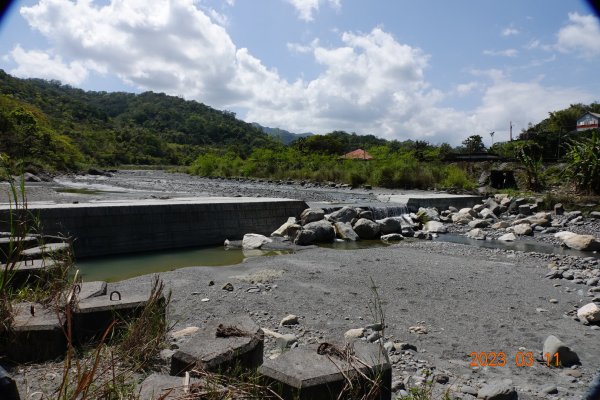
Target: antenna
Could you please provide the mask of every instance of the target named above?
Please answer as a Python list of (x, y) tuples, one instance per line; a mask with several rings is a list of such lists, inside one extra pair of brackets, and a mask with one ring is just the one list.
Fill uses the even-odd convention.
[(493, 131), (488, 134), (491, 136), (492, 142), (492, 147), (494, 143), (493, 138), (493, 137), (495, 133), (495, 131)]

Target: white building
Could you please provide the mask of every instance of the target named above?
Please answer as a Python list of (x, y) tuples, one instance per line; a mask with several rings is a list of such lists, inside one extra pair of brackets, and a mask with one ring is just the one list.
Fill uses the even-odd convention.
[(586, 112), (577, 120), (577, 124), (576, 131), (582, 131), (590, 129), (595, 129), (599, 127), (600, 114), (590, 112)]

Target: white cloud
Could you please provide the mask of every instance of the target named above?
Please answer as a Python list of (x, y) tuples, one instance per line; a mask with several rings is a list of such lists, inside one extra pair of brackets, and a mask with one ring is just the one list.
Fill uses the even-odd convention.
[[(586, 94), (573, 90), (543, 87), (540, 81), (520, 83), (511, 82), (502, 70), (472, 71), (472, 75), (491, 80), (490, 84), (475, 82), (460, 85), (447, 94), (431, 87), (425, 78), (430, 56), (420, 49), (400, 42), (380, 27), (367, 33), (345, 32), (339, 34), (340, 45), (324, 46), (316, 39), (308, 45), (289, 44), (288, 48), (312, 56), (322, 69), (315, 79), (290, 81), (283, 79), (275, 69), (267, 67), (247, 49), (236, 46), (224, 27), (210, 17), (210, 11), (199, 8), (196, 0), (174, 0), (148, 3), (144, 0), (113, 0), (105, 6), (96, 6), (88, 1), (41, 0), (37, 5), (22, 8), (21, 12), (31, 26), (48, 38), (53, 48), (44, 52), (16, 47), (10, 55), (17, 65), (13, 74), (51, 78), (74, 84), (82, 82), (92, 70), (117, 76), (128, 84), (143, 90), (153, 90), (197, 100), (218, 108), (234, 108), (246, 113), (243, 119), (299, 132), (325, 133), (337, 129), (374, 134), (389, 138), (406, 139), (410, 138), (458, 144), (468, 135), (494, 130), (499, 133), (509, 120), (530, 122), (546, 116), (547, 112), (575, 102), (585, 102)], [(469, 111), (461, 111), (441, 105), (448, 95), (462, 95), (476, 89), (484, 93), (481, 106)]]
[(468, 83), (456, 85), (455, 90), (456, 94), (460, 96), (464, 96), (468, 94), (481, 87), (481, 84), (478, 82), (470, 82)]
[(600, 55), (600, 24), (594, 15), (581, 15), (577, 13), (569, 13), (569, 23), (564, 27), (560, 29), (557, 35), (557, 41), (556, 48), (563, 52), (575, 52), (584, 57), (589, 58), (595, 56)]
[(300, 19), (308, 22), (314, 19), (313, 13), (319, 10), (320, 5), (326, 2), (332, 7), (339, 10), (341, 7), (341, 0), (285, 0), (289, 3), (297, 10)]
[(59, 80), (64, 83), (75, 85), (82, 83), (88, 77), (88, 70), (80, 61), (74, 61), (68, 64), (63, 61), (60, 55), (53, 55), (43, 51), (33, 50), (27, 51), (21, 48), (18, 44), (10, 53), (10, 58), (16, 62), (17, 67), (11, 70), (11, 74), (23, 77), (30, 77)]
[(498, 50), (484, 50), (483, 53), (484, 55), (495, 56), (512, 57), (516, 57), (518, 54), (518, 50), (514, 49), (510, 48), (512, 49)]
[(521, 32), (517, 29), (512, 27), (508, 27), (504, 29), (503, 29), (501, 33), (501, 35), (505, 37), (510, 36), (518, 35)]

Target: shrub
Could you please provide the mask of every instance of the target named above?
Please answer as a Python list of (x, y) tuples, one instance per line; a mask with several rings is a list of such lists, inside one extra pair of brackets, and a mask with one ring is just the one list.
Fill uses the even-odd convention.
[(568, 166), (567, 171), (568, 176), (571, 178), (580, 190), (590, 193), (600, 194), (600, 138), (596, 129), (591, 137), (583, 139), (570, 145), (567, 157)]

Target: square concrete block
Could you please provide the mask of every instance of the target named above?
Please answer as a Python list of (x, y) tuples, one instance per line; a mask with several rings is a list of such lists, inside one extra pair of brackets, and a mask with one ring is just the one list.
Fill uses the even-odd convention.
[(69, 243), (48, 243), (43, 245), (30, 248), (21, 252), (21, 258), (26, 259), (31, 259), (42, 258), (50, 256), (50, 255), (63, 253), (69, 251), (70, 247)]
[(73, 330), (75, 341), (80, 344), (88, 343), (100, 339), (113, 320), (128, 321), (139, 316), (148, 299), (149, 295), (143, 295), (113, 292), (109, 295), (99, 296), (80, 300), (77, 307), (73, 313)]
[[(9, 284), (12, 287), (21, 287), (27, 284), (42, 282), (46, 279), (48, 274), (60, 267), (60, 265), (53, 260), (48, 258), (44, 259), (37, 259), (25, 260), (17, 262), (7, 267), (12, 268), (14, 274)], [(0, 266), (0, 274), (7, 266), (5, 263)]]
[[(186, 342), (180, 345), (179, 349), (173, 354), (171, 361), (171, 375), (179, 375), (196, 367), (210, 372), (224, 372), (231, 368), (240, 367), (246, 369), (255, 369), (263, 363), (264, 335), (262, 330), (253, 320), (246, 316), (232, 316), (213, 321), (197, 332)], [(219, 325), (225, 328), (226, 335), (217, 335)]]
[(66, 341), (63, 326), (56, 311), (51, 309), (43, 308), (42, 304), (32, 303), (19, 303), (14, 306), (15, 317), (13, 323), (12, 331), (7, 336), (0, 338), (1, 344), (7, 357), (11, 360), (18, 363), (33, 362), (41, 362), (58, 358), (62, 356), (66, 350)]
[(77, 297), (79, 301), (87, 299), (107, 295), (107, 283), (103, 281), (92, 281), (90, 282), (82, 282), (79, 287), (80, 287), (78, 294), (77, 292)]
[(189, 398), (224, 398), (228, 390), (214, 383), (208, 382), (203, 379), (190, 378), (188, 385), (186, 387), (184, 378), (154, 373), (146, 378), (140, 386), (140, 400), (177, 400)]
[(361, 373), (379, 382), (379, 387), (375, 397), (369, 397), (384, 400), (391, 399), (391, 366), (386, 352), (379, 345), (359, 342), (354, 342), (354, 355), (349, 358), (332, 355), (318, 354), (317, 349), (311, 348), (299, 348), (284, 353), (273, 360), (268, 360), (259, 368), (259, 372), (272, 387), (276, 391), (285, 399), (316, 400), (331, 400), (338, 399), (341, 393), (347, 394), (341, 398), (347, 398), (350, 394), (345, 392), (348, 388), (348, 382), (346, 377), (351, 377), (354, 390), (351, 394), (351, 398), (362, 398), (371, 388), (367, 379), (363, 377)]
[[(32, 236), (28, 236), (24, 237), (19, 240), (12, 238), (10, 236), (0, 237), (0, 262), (6, 262), (10, 252), (11, 252), (11, 243), (13, 251), (19, 246), (21, 246), (21, 249), (28, 249), (38, 244), (38, 238)], [(16, 254), (12, 254), (12, 258), (16, 256)]]

